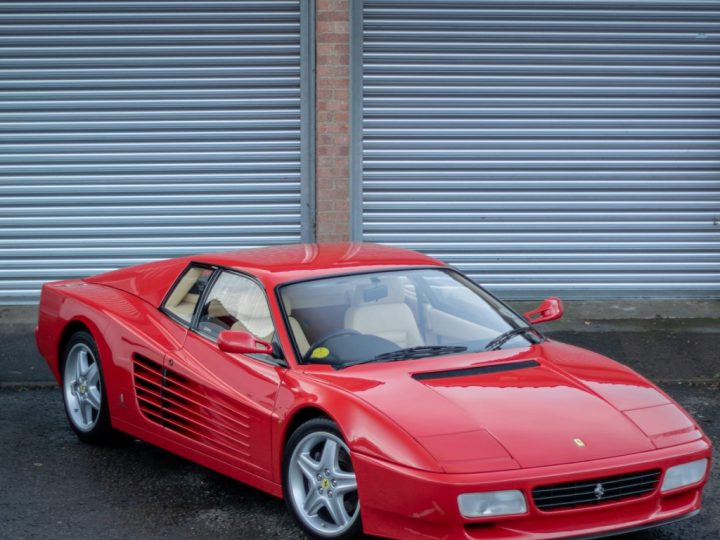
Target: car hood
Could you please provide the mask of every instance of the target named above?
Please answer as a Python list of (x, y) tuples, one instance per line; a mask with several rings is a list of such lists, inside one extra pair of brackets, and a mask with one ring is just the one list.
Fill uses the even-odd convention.
[(334, 372), (317, 373), (313, 375), (351, 392), (388, 416), (411, 435), (436, 459), (446, 472), (474, 472), (554, 465), (621, 456), (694, 440), (702, 436), (693, 421), (663, 393), (630, 369), (597, 354), (567, 345), (550, 341), (527, 348), (357, 366)]

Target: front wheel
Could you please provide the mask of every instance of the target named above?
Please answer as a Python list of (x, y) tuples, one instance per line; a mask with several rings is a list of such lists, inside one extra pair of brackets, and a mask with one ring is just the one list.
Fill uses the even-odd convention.
[(349, 449), (336, 425), (330, 419), (318, 418), (302, 424), (291, 436), (286, 447), (283, 462), (283, 487), (286, 504), (300, 526), (314, 538), (348, 539), (357, 538), (362, 530), (357, 484)]
[(66, 413), (72, 429), (82, 441), (90, 443), (103, 443), (111, 441), (112, 431), (102, 373), (97, 346), (89, 332), (81, 331), (73, 335), (67, 344), (63, 352), (61, 369), (62, 377), (62, 392)]

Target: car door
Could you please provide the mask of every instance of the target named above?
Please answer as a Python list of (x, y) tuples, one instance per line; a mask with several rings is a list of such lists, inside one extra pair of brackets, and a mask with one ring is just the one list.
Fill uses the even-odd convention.
[(257, 476), (270, 479), (272, 474), (271, 449), (271, 430), (274, 405), (285, 363), (269, 355), (254, 355), (232, 354), (221, 351), (217, 344), (218, 335), (225, 330), (241, 330), (250, 332), (257, 338), (270, 341), (274, 338), (275, 329), (263, 287), (253, 279), (245, 275), (219, 269), (202, 299), (182, 349), (169, 354), (165, 361), (164, 416), (168, 436), (184, 444)]

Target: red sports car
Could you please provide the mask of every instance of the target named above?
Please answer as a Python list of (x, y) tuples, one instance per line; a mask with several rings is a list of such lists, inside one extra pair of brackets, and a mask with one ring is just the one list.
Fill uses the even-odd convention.
[(60, 383), (70, 426), (84, 442), (104, 442), (117, 429), (282, 498), (301, 527), (315, 538), (352, 538), (363, 532), (391, 538), (496, 539), (596, 537), (668, 523), (697, 514), (710, 466), (711, 444), (695, 422), (662, 391), (630, 369), (597, 354), (545, 338), (532, 324), (561, 317), (561, 301), (548, 298), (539, 309), (521, 316), (458, 271), (428, 256), (376, 244), (292, 245), (183, 258), (136, 266), (89, 278), (45, 284), (42, 292), (36, 343)]

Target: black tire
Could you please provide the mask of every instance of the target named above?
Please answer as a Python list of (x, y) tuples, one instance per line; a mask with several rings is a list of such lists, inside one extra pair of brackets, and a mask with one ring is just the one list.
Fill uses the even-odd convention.
[[(354, 496), (354, 503), (357, 507), (349, 526), (340, 533), (332, 534), (319, 534), (308, 526), (304, 521), (295, 505), (290, 485), (291, 465), (292, 457), (295, 450), (308, 436), (330, 434), (336, 438), (347, 448), (346, 443), (336, 424), (328, 418), (314, 418), (300, 425), (291, 435), (288, 440), (283, 453), (282, 476), (283, 495), (287, 508), (300, 528), (311, 538), (322, 540), (332, 539), (349, 540), (360, 538), (362, 534), (362, 524), (359, 505), (356, 492)], [(352, 470), (349, 450), (340, 449), (346, 455), (345, 466)]]
[[(112, 429), (107, 398), (99, 352), (92, 336), (86, 331), (77, 331), (69, 340), (63, 350), (60, 362), (60, 370), (62, 382), (61, 391), (64, 407), (70, 426), (80, 440), (90, 444), (107, 444), (114, 441), (115, 433)], [(75, 418), (78, 414), (78, 408), (69, 403), (69, 399), (74, 399), (68, 385), (73, 383), (69, 380), (74, 377), (66, 368), (70, 354), (79, 350), (84, 351), (92, 356), (92, 361), (97, 367), (97, 385), (93, 385), (100, 397), (100, 407), (93, 416), (89, 426), (82, 427)]]

